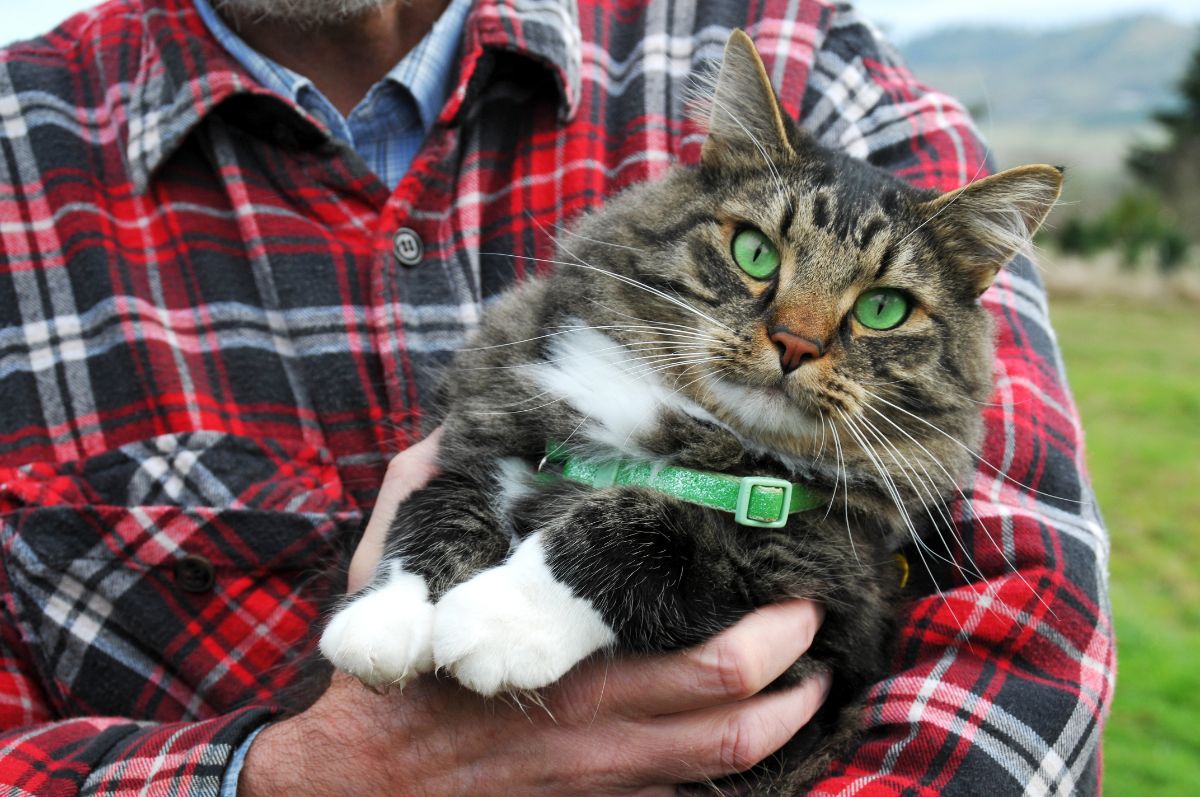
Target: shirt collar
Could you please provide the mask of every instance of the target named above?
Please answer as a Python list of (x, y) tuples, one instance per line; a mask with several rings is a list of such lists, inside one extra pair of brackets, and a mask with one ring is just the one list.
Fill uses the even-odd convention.
[(489, 50), (502, 50), (522, 54), (549, 68), (554, 75), (560, 92), (560, 120), (571, 120), (577, 110), (580, 96), (582, 63), (582, 42), (576, 0), (477, 0), (468, 19), (464, 63), (459, 84), (445, 111), (447, 115), (457, 114), (465, 97), (469, 77), (482, 54)]
[[(412, 97), (425, 131), (431, 128), (453, 88), (454, 67), (459, 51), (465, 21), (471, 8), (471, 0), (452, 0), (430, 31), (383, 79), (402, 86)], [(264, 56), (249, 45), (223, 20), (208, 0), (193, 0), (197, 12), (217, 41), (263, 86), (312, 111), (315, 105), (305, 93), (318, 94), (318, 90), (310, 79)], [(321, 105), (324, 113), (338, 114), (326, 99)]]
[(451, 93), (465, 22), (472, 7), (471, 0), (451, 0), (449, 5), (433, 26), (428, 35), (389, 72), (387, 79), (404, 86), (411, 94), (419, 111), (423, 127), (427, 131), (432, 127)]
[[(219, 105), (234, 95), (258, 95), (279, 103), (278, 92), (262, 85), (218, 43), (191, 0), (143, 0), (142, 43), (138, 68), (130, 90), (126, 155), (135, 191), (144, 192), (155, 170), (202, 120)], [(460, 110), (478, 63), (487, 51), (501, 50), (523, 55), (551, 70), (560, 91), (560, 119), (570, 119), (578, 108), (582, 55), (576, 0), (476, 0), (467, 17), (458, 80), (441, 113), (444, 120), (452, 119)], [(293, 104), (291, 128), (303, 138), (327, 138), (327, 132)], [(417, 99), (424, 120), (437, 114), (431, 103)]]
[(247, 44), (219, 15), (208, 0), (193, 0), (195, 8), (201, 19), (217, 41), (245, 68), (249, 74), (266, 88), (299, 102), (303, 91), (313, 85), (309, 79), (283, 66), (264, 56)]

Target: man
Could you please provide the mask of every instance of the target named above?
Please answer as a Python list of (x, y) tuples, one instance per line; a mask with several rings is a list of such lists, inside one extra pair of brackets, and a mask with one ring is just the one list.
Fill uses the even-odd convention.
[[(0, 336), (0, 555), (0, 729), (0, 783), (15, 793), (171, 793), (671, 794), (674, 784), (743, 770), (787, 739), (819, 705), (826, 684), (814, 681), (782, 695), (758, 693), (813, 638), (821, 610), (806, 601), (762, 609), (702, 648), (666, 657), (584, 665), (545, 695), (552, 714), (483, 701), (443, 680), (426, 679), (381, 697), (340, 676), (310, 710), (285, 719), (274, 708), (319, 624), (318, 605), (341, 587), (315, 575), (357, 531), (374, 503), (388, 453), (411, 446), (430, 398), (430, 375), (474, 326), (483, 303), (513, 281), (545, 267), (554, 230), (616, 190), (697, 157), (703, 135), (683, 119), (690, 74), (718, 57), (729, 29), (745, 26), (756, 40), (786, 109), (823, 141), (871, 159), (919, 185), (947, 190), (984, 173), (986, 156), (960, 106), (919, 86), (854, 12), (816, 2), (603, 4), (588, 0), (425, 2), (230, 0), (216, 10), (191, 0), (118, 0), (0, 56)], [(974, 558), (982, 579), (932, 559), (925, 563), (936, 579), (906, 605), (895, 674), (873, 692), (863, 744), (819, 785), (821, 792), (1097, 792), (1100, 722), (1111, 695), (1112, 643), (1103, 580), (1105, 540), (1079, 471), (1078, 425), (1058, 369), (1039, 282), (1021, 258), (984, 299), (998, 316), (997, 405), (983, 408), (991, 430), (983, 464), (947, 557)], [(433, 468), (429, 444), (394, 459), (351, 571), (352, 587), (369, 567), (389, 510)]]

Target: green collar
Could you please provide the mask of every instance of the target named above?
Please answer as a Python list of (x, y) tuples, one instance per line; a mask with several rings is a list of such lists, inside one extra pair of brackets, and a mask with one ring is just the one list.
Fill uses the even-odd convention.
[(560, 464), (562, 478), (600, 488), (618, 485), (643, 487), (683, 501), (734, 514), (736, 522), (742, 525), (761, 528), (780, 528), (786, 524), (790, 513), (812, 509), (825, 504), (824, 500), (808, 487), (777, 478), (762, 476), (735, 476), (674, 466), (661, 467), (650, 462), (614, 459), (606, 460), (578, 458), (569, 455), (562, 444), (547, 443), (547, 460)]

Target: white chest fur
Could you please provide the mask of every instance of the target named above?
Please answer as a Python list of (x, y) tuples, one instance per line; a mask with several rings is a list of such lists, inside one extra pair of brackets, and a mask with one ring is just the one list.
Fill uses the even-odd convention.
[(662, 413), (672, 411), (683, 413), (710, 422), (717, 422), (709, 413), (662, 380), (656, 371), (657, 360), (647, 359), (646, 352), (635, 352), (599, 331), (581, 325), (579, 329), (557, 336), (551, 344), (547, 361), (530, 369), (541, 390), (566, 402), (586, 417), (578, 433), (586, 439), (635, 457), (649, 456), (637, 445), (638, 434), (651, 431)]

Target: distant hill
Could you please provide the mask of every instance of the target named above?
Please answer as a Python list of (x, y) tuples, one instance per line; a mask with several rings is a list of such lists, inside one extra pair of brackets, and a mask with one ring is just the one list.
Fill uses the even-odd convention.
[(1200, 26), (1178, 23), (1154, 15), (1138, 15), (1054, 30), (1035, 31), (999, 28), (951, 28), (915, 38), (900, 47), (919, 79), (961, 99), (974, 114), (997, 162), (1003, 167), (1033, 162), (1046, 162), (1068, 166), (1064, 203), (1054, 217), (1080, 213), (1091, 216), (1100, 212), (1130, 183), (1122, 164), (1132, 142), (1152, 140), (1161, 132), (1151, 123), (1152, 112), (1172, 105), (1175, 90), (1194, 47), (1200, 46)]
[(1126, 129), (1143, 124), (1151, 112), (1168, 104), (1193, 48), (1200, 44), (1200, 26), (1177, 23), (1158, 16), (1141, 15), (1040, 32), (998, 28), (951, 28), (913, 39), (901, 48), (917, 75), (926, 82), (959, 97), (975, 111), (984, 125), (1064, 125), (1094, 128)]

